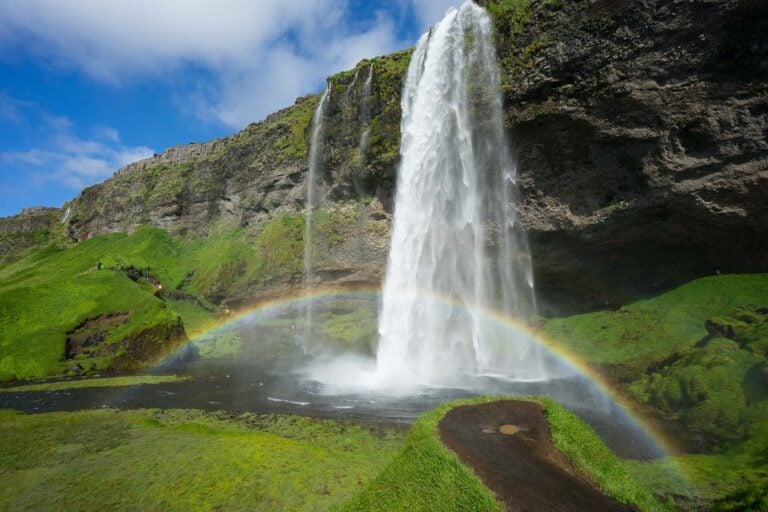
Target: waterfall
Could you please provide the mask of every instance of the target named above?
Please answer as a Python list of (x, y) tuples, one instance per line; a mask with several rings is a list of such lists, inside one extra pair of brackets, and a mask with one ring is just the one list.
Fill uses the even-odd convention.
[[(328, 98), (332, 92), (330, 82), (323, 91), (312, 120), (312, 130), (310, 142), (308, 171), (307, 176), (307, 190), (305, 216), (304, 251), (303, 259), (304, 267), (304, 286), (305, 290), (312, 286), (313, 270), (313, 222), (314, 212), (317, 207), (317, 179), (321, 161), (323, 142), (323, 125), (325, 121)], [(312, 301), (308, 301), (305, 312), (305, 330), (302, 342), (305, 354), (309, 351), (311, 346), (314, 311)]]
[(363, 87), (363, 94), (361, 106), (360, 108), (361, 112), (362, 123), (365, 128), (361, 135), (358, 148), (360, 156), (361, 162), (365, 160), (365, 157), (368, 147), (370, 132), (370, 128), (368, 125), (371, 120), (371, 110), (370, 101), (373, 71), (373, 63), (371, 63), (369, 67), (368, 74)]
[(500, 75), (496, 60), (491, 21), (485, 10), (469, 1), (458, 9), (450, 9), (444, 18), (420, 39), (411, 60), (402, 96), (401, 157), (395, 203), (394, 224), (380, 317), (377, 373), (380, 379), (396, 383), (412, 382), (424, 384), (454, 383), (463, 375), (490, 375), (513, 379), (536, 379), (545, 377), (541, 353), (529, 339), (503, 327), (504, 322), (525, 320), (534, 310), (532, 275), (525, 234), (516, 223), (516, 170), (510, 155), (503, 126)]

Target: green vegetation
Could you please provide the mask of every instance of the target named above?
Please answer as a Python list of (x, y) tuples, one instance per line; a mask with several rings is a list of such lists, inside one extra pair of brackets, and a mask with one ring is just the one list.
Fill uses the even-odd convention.
[[(380, 474), (356, 496), (339, 508), (340, 511), (501, 511), (502, 506), (469, 468), (463, 465), (454, 453), (439, 440), (438, 423), (450, 409), (463, 405), (471, 405), (498, 401), (504, 397), (481, 397), (444, 404), (419, 418), (410, 431), (400, 452)], [(555, 446), (571, 459), (575, 466), (600, 485), (605, 492), (620, 502), (637, 504), (642, 510), (662, 510), (661, 505), (631, 475), (617, 458), (585, 423), (551, 400), (535, 398), (544, 405), (544, 412), (550, 426)]]
[(0, 387), (0, 393), (36, 392), (37, 391), (58, 391), (82, 388), (109, 387), (120, 387), (142, 385), (148, 385), (181, 382), (189, 378), (173, 375), (136, 375), (134, 376), (128, 376), (97, 378), (92, 378), (34, 384), (6, 387)]
[(347, 313), (331, 315), (326, 319), (321, 318), (323, 334), (340, 342), (343, 349), (356, 349), (368, 352), (373, 351), (378, 331), (378, 316), (375, 308), (368, 308), (358, 307)]
[(64, 211), (60, 209), (48, 208), (33, 208), (25, 210), (17, 216), (0, 218), (0, 265), (6, 265), (15, 261), (44, 246), (55, 244), (66, 247), (70, 242), (65, 233), (65, 226), (61, 221)]
[(86, 369), (104, 369), (115, 359), (123, 360), (128, 368), (134, 365), (136, 354), (130, 343), (143, 337), (146, 342), (141, 349), (152, 353), (180, 341), (177, 318), (155, 294), (154, 286), (145, 280), (133, 281), (123, 272), (97, 271), (97, 263), (110, 252), (121, 254), (133, 254), (138, 260), (150, 249), (164, 256), (166, 247), (156, 246), (148, 239), (145, 244), (126, 243), (131, 239), (124, 235), (111, 235), (84, 242), (74, 248), (63, 251), (53, 248), (44, 249), (0, 270), (0, 380), (21, 379), (60, 373), (66, 369), (66, 335), (87, 321), (101, 316), (122, 315), (126, 317), (125, 322), (103, 327), (100, 334), (103, 351), (72, 360)]
[[(766, 460), (764, 439), (756, 438), (736, 448), (717, 454), (701, 454), (667, 457), (649, 462), (633, 461), (624, 461), (625, 466), (641, 482), (656, 493), (667, 497), (682, 509), (694, 508), (699, 505), (705, 504), (713, 509), (719, 509), (712, 504), (736, 500), (739, 495), (752, 493), (755, 486), (762, 482), (764, 491), (768, 476), (768, 460)], [(758, 508), (746, 510), (763, 510)]]
[(525, 51), (521, 53), (515, 40), (526, 25), (531, 16), (531, 0), (492, 0), (488, 3), (487, 8), (492, 17), (495, 31), (496, 46), (499, 50), (499, 63), (502, 71), (501, 85), (503, 92), (513, 87), (513, 79), (509, 72), (521, 67), (529, 56)]
[[(605, 311), (551, 320), (543, 327), (545, 333), (606, 373), (649, 412), (676, 425), (676, 437), (683, 445), (701, 453), (664, 459), (650, 463), (630, 463), (631, 469), (639, 479), (665, 496), (674, 497), (685, 506), (695, 504), (695, 497), (707, 503), (748, 500), (754, 482), (768, 477), (768, 337), (768, 274), (715, 276), (699, 279), (651, 299), (637, 302), (613, 311)], [(679, 468), (689, 479), (681, 479), (675, 468)]]
[(602, 365), (621, 364), (629, 368), (634, 367), (644, 370), (649, 362), (662, 360), (681, 348), (692, 347), (707, 334), (706, 327), (707, 320), (730, 312), (735, 308), (746, 305), (768, 305), (768, 274), (714, 276), (698, 279), (651, 299), (636, 302), (618, 309), (554, 319), (547, 323), (543, 330), (545, 334), (570, 348), (587, 361)]
[(206, 308), (195, 302), (188, 300), (166, 299), (167, 306), (183, 320), (184, 327), (188, 337), (193, 340), (207, 332), (219, 322), (219, 316), (214, 312), (214, 308), (210, 307)]
[(579, 418), (551, 400), (543, 398), (537, 398), (544, 406), (544, 412), (550, 426), (553, 443), (558, 450), (568, 457), (575, 467), (595, 481), (606, 493), (622, 503), (634, 503), (642, 510), (661, 510), (661, 506), (645, 487), (629, 472), (625, 466), (590, 427)]
[(228, 331), (203, 338), (194, 342), (195, 345), (198, 349), (198, 355), (204, 359), (212, 359), (231, 356), (235, 355), (241, 352), (243, 346), (241, 337), (235, 332)]
[(278, 126), (287, 128), (287, 136), (280, 138), (277, 142), (276, 146), (278, 150), (278, 159), (282, 160), (306, 158), (309, 152), (309, 142), (312, 119), (319, 99), (316, 95), (310, 97), (298, 102), (291, 108), (286, 111), (277, 121)]
[[(392, 179), (391, 170), (399, 158), (400, 142), (400, 121), (401, 115), (400, 96), (412, 54), (413, 49), (407, 49), (387, 56), (379, 57), (371, 60), (374, 70), (372, 89), (372, 110), (374, 114), (370, 126), (369, 145), (365, 165), (365, 172), (367, 176), (379, 179), (386, 178)], [(366, 187), (371, 191), (375, 187)]]
[[(255, 290), (277, 280), (294, 280), (303, 270), (304, 234), (305, 219), (303, 214), (285, 214), (250, 228), (229, 228), (222, 223), (214, 224), (205, 239), (187, 239), (171, 236), (166, 230), (142, 225), (132, 234), (117, 233), (95, 237), (66, 249), (50, 245), (0, 269), (0, 380), (25, 379), (62, 373), (77, 364), (77, 371), (141, 367), (144, 361), (171, 349), (184, 338), (180, 318), (188, 336), (200, 336), (227, 315), (226, 309), (215, 306), (226, 300), (246, 302)], [(359, 205), (348, 205), (332, 211), (317, 211), (314, 225), (320, 245), (315, 249), (319, 259), (329, 248), (344, 241), (349, 227), (359, 221)], [(67, 338), (82, 340), (74, 350), (67, 350)]]
[[(304, 216), (287, 214), (257, 226), (255, 231), (215, 229), (207, 239), (189, 240), (173, 237), (160, 228), (141, 226), (132, 234), (111, 234), (93, 238), (68, 249), (49, 246), (0, 269), (0, 380), (24, 379), (62, 373), (75, 363), (84, 371), (117, 368), (141, 367), (143, 361), (170, 349), (184, 337), (178, 318), (189, 328), (187, 334), (196, 335), (205, 332), (225, 313), (211, 305), (226, 298), (248, 297), (250, 290), (280, 276), (290, 276), (302, 270)], [(67, 337), (79, 336), (84, 340), (81, 346), (67, 354)]]
[(368, 481), (389, 459), (400, 445), (402, 436), (396, 432), (375, 430), (351, 424), (297, 417), (247, 414), (235, 417), (189, 410), (90, 411), (25, 415), (6, 410), (0, 412), (0, 484), (4, 491), (0, 496), (0, 510), (180, 510), (319, 510), (344, 500)]
[(461, 463), (457, 456), (440, 441), (437, 429), (439, 421), (453, 406), (483, 402), (481, 400), (460, 401), (442, 405), (419, 418), (410, 430), (401, 450), (375, 479), (357, 495), (337, 510), (342, 511), (390, 512), (401, 511), (418, 512), (465, 511), (502, 511), (502, 507), (487, 487), (476, 477), (472, 471)]

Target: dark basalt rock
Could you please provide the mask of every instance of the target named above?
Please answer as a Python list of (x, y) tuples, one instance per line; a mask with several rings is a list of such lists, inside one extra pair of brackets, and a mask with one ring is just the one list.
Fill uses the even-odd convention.
[(520, 215), (529, 232), (538, 292), (545, 312), (563, 312), (615, 305), (665, 289), (698, 276), (723, 272), (768, 271), (768, 26), (768, 4), (757, 0), (665, 1), (598, 0), (536, 4), (529, 21), (499, 49), (505, 87), (506, 120), (517, 159), (524, 200)]

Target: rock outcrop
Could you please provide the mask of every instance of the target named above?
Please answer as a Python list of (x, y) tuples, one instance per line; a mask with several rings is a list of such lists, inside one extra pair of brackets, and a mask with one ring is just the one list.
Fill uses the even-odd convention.
[(33, 248), (49, 242), (53, 232), (57, 231), (57, 225), (62, 225), (68, 220), (63, 217), (64, 213), (61, 209), (44, 207), (24, 208), (19, 215), (0, 219), (0, 263), (17, 259)]
[(536, 3), (524, 22), (512, 16), (499, 16), (499, 55), (503, 66), (507, 115), (523, 190), (522, 220), (528, 227), (539, 294), (546, 304), (579, 308), (615, 304), (664, 289), (704, 274), (768, 270), (768, 4), (757, 0), (668, 1), (605, 0)]
[[(768, 271), (768, 4), (760, 0), (537, 0), (523, 8), (501, 0), (487, 0), (495, 22), (503, 78), (506, 118), (522, 191), (520, 219), (529, 232), (538, 295), (545, 314), (602, 307), (649, 295), (697, 276), (721, 272)], [(311, 95), (232, 136), (207, 143), (179, 147), (127, 167), (102, 184), (88, 188), (64, 208), (68, 235), (74, 242), (148, 223), (188, 237), (205, 237), (213, 227), (258, 232), (263, 224), (283, 214), (299, 214), (305, 210), (310, 124), (319, 97)], [(332, 216), (335, 225), (332, 237), (317, 237), (316, 279), (324, 283), (378, 282), (386, 263), (393, 194), (399, 150), (400, 91), (411, 52), (407, 51), (359, 63), (355, 69), (329, 78), (330, 94), (320, 157), (320, 210)], [(273, 284), (283, 288), (302, 281), (298, 274)], [(247, 293), (260, 296), (269, 290), (255, 288)]]

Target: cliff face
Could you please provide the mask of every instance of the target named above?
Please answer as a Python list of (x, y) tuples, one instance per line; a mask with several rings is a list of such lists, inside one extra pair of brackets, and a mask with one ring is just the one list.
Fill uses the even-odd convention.
[(21, 213), (15, 216), (0, 219), (0, 263), (13, 260), (23, 256), (29, 251), (51, 240), (54, 232), (61, 231), (63, 226), (67, 219), (62, 218), (63, 213), (59, 208), (34, 207), (24, 209)]
[[(539, 297), (545, 313), (605, 306), (658, 291), (696, 276), (719, 272), (768, 270), (768, 5), (759, 0), (660, 1), (650, 0), (543, 1), (520, 9), (519, 2), (491, 1), (488, 7), (494, 17), (503, 76), (506, 117), (523, 195), (520, 216), (529, 233)], [(103, 183), (89, 188), (65, 207), (68, 236), (76, 242), (109, 232), (134, 230), (140, 224), (152, 224), (186, 237), (205, 237), (213, 230), (238, 230), (257, 235), (268, 222), (282, 215), (299, 215), (305, 210), (310, 124), (319, 98), (313, 94), (228, 138), (178, 148), (128, 167)], [(355, 69), (329, 78), (331, 86), (319, 155), (320, 209), (333, 231), (314, 237), (318, 282), (378, 282), (386, 262), (399, 143), (400, 92), (410, 54), (405, 52), (360, 63)], [(271, 287), (294, 286), (301, 281), (299, 261), (289, 276), (242, 291), (242, 298), (268, 293)]]
[[(268, 221), (287, 215), (301, 215), (305, 210), (309, 143), (313, 115), (318, 103), (317, 94), (297, 99), (294, 106), (280, 111), (232, 136), (206, 143), (178, 147), (128, 166), (103, 183), (87, 188), (63, 209), (71, 211), (67, 225), (70, 238), (76, 242), (110, 232), (132, 232), (138, 225), (149, 224), (167, 229), (173, 234), (190, 237), (204, 237), (212, 230), (239, 230), (255, 236)], [(326, 232), (314, 237), (318, 259), (315, 264), (317, 280), (347, 282), (376, 282), (381, 279), (388, 247), (389, 213), (399, 147), (399, 90), (411, 53), (406, 50), (386, 57), (363, 61), (353, 70), (329, 78), (330, 92), (321, 140), (318, 185), (322, 215), (334, 223), (331, 240)], [(302, 280), (295, 272), (275, 281), (274, 286), (286, 287)], [(242, 293), (256, 295), (266, 291), (254, 289)]]
[[(529, 230), (539, 292), (545, 303), (569, 305), (568, 297), (578, 297), (582, 308), (614, 303), (661, 290), (699, 275), (768, 269), (768, 13), (768, 3), (753, 0), (669, 1), (608, 0), (593, 2), (545, 2), (521, 17), (499, 16), (499, 52), (504, 74), (507, 120), (519, 165), (524, 201), (522, 217)], [(523, 28), (514, 33), (516, 21)]]

